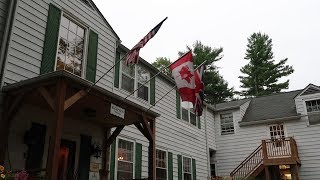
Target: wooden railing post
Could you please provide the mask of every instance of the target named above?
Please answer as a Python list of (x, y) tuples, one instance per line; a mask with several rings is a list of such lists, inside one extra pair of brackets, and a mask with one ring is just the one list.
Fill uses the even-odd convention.
[(297, 151), (297, 147), (295, 141), (291, 136), (290, 138), (290, 144), (291, 152), (291, 156), (297, 158), (298, 156), (297, 157), (298, 152)]
[(268, 159), (268, 156), (266, 144), (266, 140), (262, 140), (262, 149), (263, 159)]

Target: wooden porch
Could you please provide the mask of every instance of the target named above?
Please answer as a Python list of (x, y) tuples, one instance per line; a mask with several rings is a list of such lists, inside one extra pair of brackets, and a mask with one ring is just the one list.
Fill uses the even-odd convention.
[(299, 180), (298, 169), (298, 165), (300, 165), (300, 161), (298, 155), (298, 151), (296, 141), (291, 137), (286, 138), (271, 140), (262, 140), (262, 144), (250, 154), (237, 168), (230, 173), (231, 177), (236, 180), (247, 179), (253, 179), (259, 175), (263, 170), (265, 174), (265, 179), (268, 180), (272, 179), (269, 171), (269, 167), (274, 166), (284, 165), (288, 165), (292, 166), (292, 175), (295, 180)]
[[(48, 159), (45, 171), (47, 180), (56, 180), (58, 172), (58, 164), (60, 144), (65, 117), (71, 118), (83, 121), (90, 121), (104, 128), (103, 160), (102, 167), (99, 172), (102, 180), (107, 180), (109, 172), (109, 162), (110, 146), (126, 125), (135, 125), (138, 130), (149, 140), (148, 173), (148, 179), (155, 180), (156, 167), (155, 164), (156, 160), (155, 137), (155, 119), (160, 115), (143, 107), (102, 88), (95, 86), (88, 91), (92, 83), (65, 71), (57, 71), (50, 73), (3, 87), (2, 92), (4, 94), (1, 107), (0, 130), (0, 164), (4, 166), (5, 155), (7, 151), (8, 143), (8, 139), (11, 122), (22, 105), (29, 104), (52, 112), (53, 120), (49, 128), (51, 137), (49, 145)], [(111, 128), (116, 129), (111, 134)], [(120, 111), (118, 115), (116, 111)]]

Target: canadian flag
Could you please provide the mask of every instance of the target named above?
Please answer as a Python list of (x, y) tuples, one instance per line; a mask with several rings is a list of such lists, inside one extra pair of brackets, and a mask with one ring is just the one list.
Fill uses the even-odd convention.
[(195, 94), (195, 81), (193, 64), (191, 51), (190, 51), (183, 56), (172, 64), (170, 67), (171, 71), (176, 83), (182, 101), (186, 101), (190, 102), (194, 104), (196, 99)]

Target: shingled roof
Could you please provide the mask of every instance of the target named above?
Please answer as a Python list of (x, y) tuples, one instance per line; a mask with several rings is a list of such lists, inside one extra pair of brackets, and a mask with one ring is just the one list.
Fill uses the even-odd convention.
[(301, 92), (301, 90), (298, 90), (294, 91), (279, 93), (273, 95), (265, 96), (254, 98), (252, 99), (248, 108), (242, 120), (242, 122), (249, 122), (256, 121), (273, 119), (289, 117), (296, 116), (298, 115), (296, 111), (295, 101), (294, 100), (295, 96)]
[(250, 99), (240, 99), (242, 100), (238, 100), (227, 102), (216, 104), (214, 107), (215, 111), (221, 111), (233, 109), (239, 108), (240, 106), (248, 101), (250, 101)]

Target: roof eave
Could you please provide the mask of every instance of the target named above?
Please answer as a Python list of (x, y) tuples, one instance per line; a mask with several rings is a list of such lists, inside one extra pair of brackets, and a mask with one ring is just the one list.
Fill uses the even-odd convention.
[(240, 121), (239, 124), (240, 127), (243, 126), (256, 125), (270, 123), (275, 123), (279, 122), (295, 120), (299, 120), (300, 118), (305, 116), (306, 115), (297, 114), (297, 115), (285, 117), (277, 118), (266, 119), (260, 120), (256, 120), (247, 122), (243, 121)]

